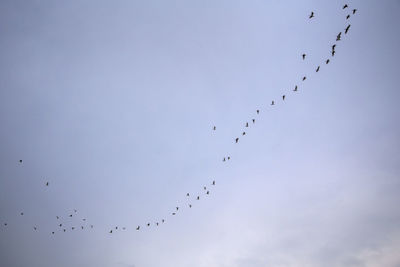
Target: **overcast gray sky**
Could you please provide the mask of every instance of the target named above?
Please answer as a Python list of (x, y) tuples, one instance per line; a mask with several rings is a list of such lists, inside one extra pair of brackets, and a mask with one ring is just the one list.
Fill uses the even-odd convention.
[[(97, 266), (173, 267), (344, 266), (400, 266), (400, 124), (399, 93), (400, 1), (348, 1), (349, 9), (342, 10), (344, 1), (187, 1), (0, 1), (0, 265), (12, 267)], [(352, 24), (349, 32), (337, 44), (335, 57), (329, 54), (339, 31), (343, 32), (348, 23)], [(346, 16), (354, 7), (359, 11), (346, 22)], [(257, 122), (246, 130), (244, 124), (254, 118)], [(153, 226), (163, 218), (167, 220), (161, 227)], [(176, 216), (170, 216), (176, 206), (181, 207)], [(222, 157), (231, 155), (230, 162), (222, 162)], [(210, 195), (204, 194), (203, 185), (210, 189)], [(316, 14), (312, 20), (307, 19), (312, 10)], [(292, 92), (295, 85), (299, 86), (298, 92)]]

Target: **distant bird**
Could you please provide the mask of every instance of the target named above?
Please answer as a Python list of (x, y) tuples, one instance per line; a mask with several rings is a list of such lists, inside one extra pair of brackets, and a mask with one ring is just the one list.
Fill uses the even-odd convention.
[(216, 126), (214, 126), (213, 128), (214, 132), (216, 130)]
[(253, 125), (255, 123), (255, 119), (252, 119)]
[(318, 72), (320, 68), (320, 66), (318, 66), (316, 70), (316, 72)]
[(148, 228), (150, 225), (150, 223), (147, 223)]
[(304, 76), (302, 80), (305, 81), (306, 80), (306, 76)]
[(63, 229), (63, 232), (66, 232), (66, 229)]
[(164, 221), (166, 220), (162, 219), (162, 223), (166, 222)]
[(247, 121), (245, 127), (248, 127), (248, 123)]
[(296, 85), (293, 91), (297, 91), (298, 90), (298, 86)]
[(259, 114), (259, 110), (255, 111), (258, 113), (256, 114)]
[(156, 222), (156, 226), (160, 225), (158, 224), (160, 223)]
[(274, 101), (273, 102), (272, 100), (271, 105), (274, 105)]
[(351, 25), (350, 24), (346, 27), (345, 32), (346, 35)]
[(37, 230), (37, 227), (34, 226), (34, 228), (33, 226), (34, 230)]
[(174, 213), (173, 211), (172, 215), (176, 215), (175, 211)]
[(228, 160), (230, 160), (230, 157), (228, 155)]
[(111, 229), (109, 233), (112, 234), (112, 230)]
[(7, 223), (4, 223), (4, 226), (7, 226)]
[(197, 199), (198, 200), (201, 198), (198, 196)]
[(136, 230), (139, 230), (140, 228), (140, 226), (138, 226), (137, 225)]
[(215, 179), (212, 183), (212, 185), (215, 185)]
[(347, 8), (348, 6), (346, 3), (343, 7), (343, 9)]
[(340, 32), (337, 36), (336, 41), (340, 41), (341, 39), (341, 33), (343, 32)]
[(189, 208), (192, 208), (192, 206), (193, 205), (189, 204)]
[(190, 196), (188, 192), (186, 195), (188, 198)]
[(22, 160), (19, 160), (19, 163), (22, 163)]
[(83, 220), (84, 221), (86, 221), (85, 217)]
[(330, 61), (328, 58), (326, 61), (326, 63), (327, 65)]
[(75, 208), (74, 210), (75, 214), (77, 211)]
[(207, 189), (205, 185), (203, 188), (205, 191)]
[(76, 227), (71, 227), (72, 230), (76, 229), (74, 228)]
[(335, 50), (336, 44), (335, 44), (333, 45), (332, 46), (332, 50)]
[(115, 229), (117, 230), (118, 228), (116, 225)]
[(209, 192), (209, 191), (207, 191), (206, 193), (208, 196)]
[(283, 95), (282, 98), (283, 102), (285, 99), (285, 95)]
[(62, 227), (62, 224), (59, 224), (59, 227)]
[(226, 160), (224, 156), (223, 160), (225, 163)]
[(357, 10), (358, 9), (353, 9), (353, 14), (355, 14)]
[(302, 59), (305, 60), (306, 54), (302, 54)]
[(84, 228), (82, 225), (81, 227), (82, 231)]
[(25, 213), (21, 212), (20, 215), (23, 216), (24, 214)]
[[(126, 230), (125, 226), (124, 228), (123, 226), (122, 230)], [(158, 226), (158, 223), (157, 224)], [(83, 228), (82, 227), (82, 229), (83, 229)]]
[(93, 228), (93, 225), (90, 225), (91, 228)]
[(180, 210), (179, 209), (179, 207), (176, 207), (176, 211)]
[(243, 137), (246, 133), (244, 132), (242, 133)]
[(239, 138), (237, 138), (236, 137), (235, 142), (238, 143)]
[(46, 186), (50, 185), (49, 184), (49, 182), (46, 182)]
[(72, 217), (74, 215), (70, 214), (69, 217)]
[(54, 231), (51, 233), (54, 234)]
[(59, 219), (59, 216), (56, 216), (57, 219)]
[(350, 17), (350, 15), (347, 15), (346, 18), (347, 21)]
[(332, 53), (332, 58), (334, 56), (335, 52), (335, 50), (333, 50)]
[(309, 19), (313, 18), (314, 16), (314, 12), (310, 12), (312, 13), (310, 14)]

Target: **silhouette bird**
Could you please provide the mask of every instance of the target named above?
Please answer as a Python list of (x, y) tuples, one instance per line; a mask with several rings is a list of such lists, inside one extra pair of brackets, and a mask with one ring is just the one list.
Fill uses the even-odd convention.
[(162, 219), (162, 223), (166, 222), (164, 221), (166, 220)]
[(230, 160), (230, 157), (228, 155), (228, 160)]
[(358, 9), (353, 9), (353, 14), (355, 14), (357, 10)]
[(197, 199), (198, 200), (201, 198), (198, 196)]
[(306, 76), (304, 76), (302, 80), (305, 81), (306, 80)]
[(327, 65), (330, 61), (328, 58), (326, 61), (326, 63)]
[(82, 225), (81, 227), (82, 231), (84, 228)]
[(23, 216), (24, 214), (25, 213), (21, 212), (20, 215)]
[(137, 225), (136, 230), (139, 230), (140, 228), (140, 226), (138, 226)]
[(190, 196), (188, 192), (186, 195), (188, 198)]
[(85, 217), (83, 220), (84, 221), (86, 221)]
[(74, 228), (76, 227), (71, 227), (72, 230), (76, 229)]
[(93, 225), (90, 225), (91, 228), (93, 228)]
[[(122, 230), (126, 230), (126, 227), (123, 227)], [(158, 223), (157, 224), (158, 226)]]
[(49, 184), (49, 182), (46, 182), (46, 186), (50, 185)]
[(224, 156), (223, 160), (225, 163), (226, 160)]
[(150, 223), (147, 223), (148, 228), (150, 225)]
[(246, 133), (244, 132), (242, 133), (243, 137)]
[(206, 194), (209, 195), (209, 191), (207, 191)]
[(174, 213), (173, 211), (172, 215), (176, 215), (175, 211)]
[(192, 206), (193, 205), (189, 204), (189, 208), (192, 208)]
[(205, 185), (203, 188), (205, 191), (207, 189)]
[(343, 32), (340, 32), (337, 36), (336, 41), (340, 41), (341, 39), (341, 33)]
[(216, 130), (216, 126), (214, 126), (213, 128), (214, 132)]
[(112, 234), (112, 230), (111, 229), (109, 233)]
[(257, 110), (257, 114), (259, 114), (259, 110)]
[(346, 3), (343, 7), (343, 9), (347, 8), (348, 6)]
[(75, 214), (77, 211), (75, 208), (74, 210)]
[(7, 223), (4, 223), (4, 226), (7, 226)]
[(335, 44), (333, 45), (332, 46), (332, 50), (335, 50), (336, 44)]
[(34, 230), (37, 230), (37, 227), (34, 226), (34, 228), (33, 226)]
[(52, 233), (54, 236), (54, 231)]
[(274, 105), (274, 101), (273, 102), (272, 100), (271, 105)]
[(176, 207), (176, 211), (180, 210), (179, 209), (179, 207)]
[(22, 160), (19, 160), (19, 163), (22, 163)]
[(248, 123), (247, 121), (245, 127), (248, 127)]
[(320, 66), (318, 66), (316, 70), (316, 72), (318, 72), (320, 68)]
[(282, 96), (283, 102), (285, 99), (285, 95)]
[(59, 224), (59, 227), (62, 227), (62, 224)]
[(252, 119), (253, 125), (255, 123), (255, 119)]
[(160, 225), (158, 224), (160, 223), (156, 222), (156, 226)]
[(350, 15), (347, 15), (346, 18), (347, 21), (350, 17)]
[(74, 215), (70, 214), (69, 217), (72, 217)]
[(335, 50), (333, 50), (332, 53), (332, 58), (335, 54)]
[(119, 227), (115, 227), (116, 231), (118, 228)]
[(296, 85), (293, 91), (297, 91), (298, 90), (298, 86)]
[(56, 216), (57, 219), (59, 219), (59, 216)]
[(215, 185), (215, 179), (212, 183), (212, 185)]
[(236, 137), (235, 142), (238, 143), (239, 138), (237, 138)]
[(63, 229), (63, 232), (66, 232), (66, 229)]
[(310, 14), (309, 19), (313, 18), (314, 16), (314, 12), (310, 12), (312, 13)]
[(302, 59), (305, 60), (306, 54), (302, 54)]
[(346, 35), (351, 25), (350, 24), (346, 27), (345, 32)]

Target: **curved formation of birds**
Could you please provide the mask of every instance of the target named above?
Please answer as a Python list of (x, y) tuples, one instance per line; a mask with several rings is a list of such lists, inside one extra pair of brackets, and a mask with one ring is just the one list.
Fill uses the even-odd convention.
[[(59, 232), (64, 233), (70, 231), (78, 230), (93, 229), (94, 225), (90, 223), (85, 217), (80, 216), (77, 209), (64, 214), (63, 216), (59, 215), (54, 216), (54, 228), (50, 230), (46, 230), (43, 232), (53, 235)], [(192, 209), (194, 202), (199, 201), (205, 196), (209, 195), (212, 187), (216, 186), (216, 180), (211, 180), (209, 186), (210, 187), (204, 186), (201, 194), (192, 195), (189, 193), (185, 193), (188, 201), (187, 206), (183, 207), (181, 206), (177, 206), (170, 212), (170, 216), (176, 216), (181, 209), (186, 208)], [(166, 217), (140, 225), (137, 225), (128, 228), (139, 231), (144, 228), (160, 226), (166, 222)], [(244, 124), (244, 129), (245, 128), (241, 134), (233, 140), (235, 144), (239, 143), (240, 137), (244, 137), (246, 134), (246, 128), (250, 127), (251, 124), (255, 124), (256, 120), (257, 119), (253, 118)], [(342, 32), (339, 32), (336, 36), (336, 42), (331, 47), (330, 56), (335, 57), (337, 42), (342, 41)], [(351, 10), (346, 16), (346, 23), (350, 18), (351, 16), (356, 14), (357, 9), (350, 9), (348, 3), (341, 7), (344, 11)], [(124, 231), (128, 229), (126, 226), (115, 226), (108, 229), (108, 234), (112, 234), (119, 230)], [(344, 35), (348, 34), (351, 25), (348, 22), (347, 25), (344, 29)], [(296, 93), (299, 89), (299, 85), (294, 85), (291, 93)], [(37, 231), (41, 230), (38, 225), (31, 225), (33, 231)], [(316, 16), (313, 10), (308, 17), (312, 21)], [(232, 158), (227, 154), (221, 161), (226, 162)], [(270, 106), (278, 105), (278, 100), (271, 100)], [(318, 65), (315, 69), (316, 74), (320, 71), (322, 65)], [(283, 94), (281, 97), (281, 103), (285, 101), (287, 95)], [(5, 220), (1, 225), (3, 228), (7, 228), (8, 224)], [(330, 64), (331, 59), (328, 58), (324, 61), (325, 65)], [(304, 52), (301, 56), (302, 60), (306, 60), (307, 56)], [(303, 83), (308, 77), (304, 76), (300, 79)], [(257, 116), (260, 114), (260, 110), (258, 108), (255, 112)], [(213, 132), (217, 130), (215, 124), (212, 128)], [(47, 181), (44, 186), (48, 187), (51, 185)], [(18, 216), (24, 216), (24, 212), (20, 212)], [(78, 221), (76, 220), (72, 222), (72, 218), (78, 218)], [(19, 160), (19, 164), (23, 164), (23, 160)]]

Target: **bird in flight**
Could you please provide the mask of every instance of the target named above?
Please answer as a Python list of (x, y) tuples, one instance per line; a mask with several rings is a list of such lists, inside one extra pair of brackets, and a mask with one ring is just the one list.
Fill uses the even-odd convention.
[(248, 123), (247, 121), (245, 127), (248, 127)]
[(140, 226), (138, 226), (137, 225), (136, 230), (139, 230), (140, 228)]
[(239, 138), (237, 138), (236, 137), (235, 142), (238, 143)]
[(109, 233), (112, 234), (112, 230), (111, 229)]
[(192, 206), (193, 205), (189, 204), (189, 208), (192, 208)]
[(230, 160), (230, 157), (228, 155), (228, 160)]
[(189, 197), (190, 195), (191, 194), (187, 193), (186, 196)]
[(54, 231), (52, 233), (54, 236)]
[(285, 95), (283, 95), (282, 98), (283, 102), (285, 99)]
[(302, 55), (302, 59), (305, 60), (306, 54), (303, 53)]
[(162, 219), (162, 223), (166, 222), (164, 221), (166, 220)]
[(212, 183), (212, 185), (215, 185), (215, 179)]
[(243, 137), (246, 133), (244, 132), (242, 133)]
[(37, 230), (37, 227), (36, 226), (32, 227), (35, 229), (33, 230)]
[(76, 229), (74, 228), (76, 227), (71, 227), (72, 230)]
[(334, 56), (335, 52), (335, 50), (333, 50), (332, 53), (332, 58)]
[(176, 207), (176, 211), (180, 210), (179, 209), (179, 207)]
[(197, 200), (201, 199), (199, 198), (201, 197), (197, 196)]
[(298, 90), (298, 86), (296, 85), (293, 91), (297, 91)]
[(207, 191), (206, 194), (209, 195), (209, 191)]
[(306, 76), (304, 76), (302, 80), (305, 81), (306, 80)]
[(19, 163), (22, 163), (22, 160), (19, 160)]
[(72, 217), (72, 214), (70, 214), (69, 217)]
[(63, 229), (63, 232), (66, 232), (66, 229)]
[(316, 72), (318, 72), (320, 68), (320, 66), (318, 66), (316, 70)]
[(81, 227), (82, 231), (84, 228), (82, 225)]
[(21, 212), (20, 215), (23, 216), (24, 214), (25, 213)]
[(224, 163), (226, 160), (224, 156), (223, 161)]
[(148, 228), (150, 225), (150, 223), (147, 223)]
[(340, 32), (337, 36), (336, 41), (340, 41), (341, 39), (341, 33), (343, 32)]
[(214, 126), (213, 128), (214, 132), (216, 130), (216, 126)]
[(203, 189), (206, 190), (207, 189), (206, 186), (203, 186)]
[(273, 102), (272, 100), (271, 105), (274, 105), (274, 101)]
[(346, 27), (345, 32), (346, 35), (351, 25), (350, 24)]
[(46, 182), (46, 186), (49, 186), (49, 182)]
[(332, 46), (332, 50), (335, 50), (336, 44), (335, 44), (333, 45)]
[(347, 21), (350, 17), (350, 15), (347, 15), (346, 18)]
[(357, 10), (358, 9), (353, 9), (353, 14), (355, 14)]
[(255, 123), (255, 119), (252, 119), (253, 125)]
[(175, 211), (174, 213), (173, 211), (172, 215), (176, 215)]
[(259, 114), (259, 110), (257, 110), (257, 114)]
[(347, 8), (348, 6), (346, 3), (343, 7), (343, 9)]
[(309, 19), (313, 18), (314, 16), (314, 12), (310, 12), (312, 13), (310, 14)]
[(62, 227), (62, 224), (59, 224), (59, 227)]
[(326, 61), (326, 63), (327, 65), (330, 61), (328, 58)]

